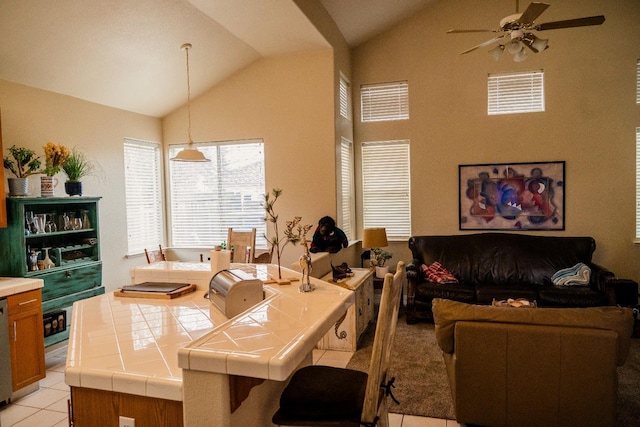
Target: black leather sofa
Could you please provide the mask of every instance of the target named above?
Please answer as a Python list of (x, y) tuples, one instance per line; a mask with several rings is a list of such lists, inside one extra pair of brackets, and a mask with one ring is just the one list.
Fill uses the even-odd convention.
[[(597, 245), (592, 237), (570, 237), (540, 236), (509, 233), (479, 233), (445, 236), (412, 236), (408, 243), (414, 259), (407, 266), (407, 323), (414, 323), (421, 319), (432, 319), (431, 304), (433, 298), (441, 298), (470, 303), (491, 304), (493, 300), (525, 298), (536, 302), (538, 306), (557, 307), (584, 307), (608, 305), (615, 305), (615, 294), (612, 284), (615, 279), (614, 273), (592, 262), (592, 256)], [(572, 267), (579, 263), (585, 263), (591, 270), (589, 286), (555, 286), (550, 278), (559, 270)], [(421, 270), (421, 264), (431, 265), (436, 260), (455, 276), (459, 283), (436, 283), (427, 280)]]

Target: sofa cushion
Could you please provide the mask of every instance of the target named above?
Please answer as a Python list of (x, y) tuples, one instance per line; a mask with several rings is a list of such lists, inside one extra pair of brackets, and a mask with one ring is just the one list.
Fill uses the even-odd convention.
[(634, 322), (631, 308), (614, 307), (564, 308), (525, 308), (514, 310), (508, 308), (477, 305), (437, 298), (433, 300), (432, 307), (437, 341), (441, 349), (446, 353), (453, 353), (455, 325), (457, 321), (493, 322), (551, 326), (579, 327), (608, 330), (612, 330), (618, 334), (618, 347), (617, 362), (618, 366), (622, 366), (626, 360), (629, 352), (630, 338)]
[(459, 283), (448, 283), (440, 284), (432, 282), (422, 282), (417, 285), (415, 294), (416, 300), (430, 300), (433, 298), (437, 298), (454, 299), (459, 301), (474, 302), (476, 298), (475, 288)]
[(539, 289), (538, 294), (538, 302), (542, 305), (552, 307), (591, 307), (604, 305), (608, 305), (608, 299), (606, 294), (596, 291), (589, 287), (583, 286), (547, 286)]

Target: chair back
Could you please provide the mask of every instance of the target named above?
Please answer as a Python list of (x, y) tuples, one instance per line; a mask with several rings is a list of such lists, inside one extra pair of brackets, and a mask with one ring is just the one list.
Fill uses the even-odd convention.
[(386, 273), (384, 280), (372, 351), (361, 421), (375, 425), (377, 414), (387, 417), (386, 394), (387, 375), (392, 345), (396, 329), (401, 292), (406, 275), (405, 263), (401, 260), (397, 265), (396, 274)]
[(256, 228), (253, 228), (249, 231), (237, 231), (232, 228), (228, 228), (227, 248), (230, 249), (233, 247), (233, 258), (230, 262), (249, 263), (253, 262), (255, 253)]
[(159, 249), (156, 251), (149, 251), (145, 248), (144, 250), (145, 254), (148, 264), (155, 263), (153, 262), (165, 261), (166, 259), (162, 249), (162, 245), (158, 245)]

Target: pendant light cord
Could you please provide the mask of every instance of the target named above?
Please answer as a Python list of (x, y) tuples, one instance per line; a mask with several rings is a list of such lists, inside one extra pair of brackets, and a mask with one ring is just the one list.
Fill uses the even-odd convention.
[(187, 80), (187, 89), (188, 101), (187, 105), (188, 115), (188, 142), (191, 147), (193, 143), (191, 135), (191, 119), (190, 96), (190, 77), (189, 54), (189, 49), (192, 47), (191, 44), (185, 44), (181, 47), (186, 51), (186, 58)]

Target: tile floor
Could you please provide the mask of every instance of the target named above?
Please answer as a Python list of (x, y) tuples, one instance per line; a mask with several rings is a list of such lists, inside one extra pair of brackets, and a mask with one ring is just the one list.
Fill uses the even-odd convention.
[[(47, 373), (46, 378), (40, 381), (40, 389), (7, 405), (0, 407), (0, 427), (68, 427), (67, 400), (69, 396), (69, 388), (64, 382), (64, 370), (66, 359), (66, 346), (47, 353), (46, 357)], [(457, 427), (462, 426), (455, 421), (390, 413), (390, 427)], [(339, 367), (345, 367), (349, 361), (352, 353), (326, 350), (314, 350), (313, 359), (314, 363)]]

